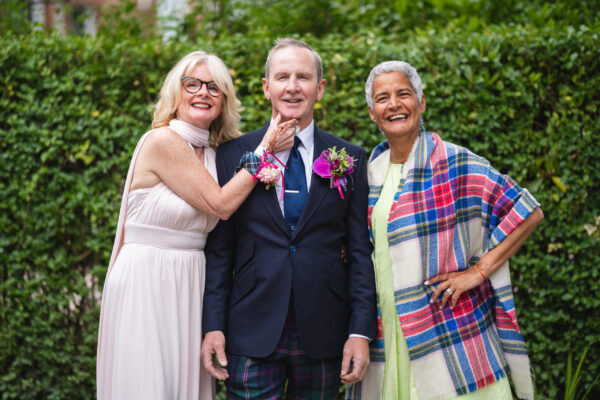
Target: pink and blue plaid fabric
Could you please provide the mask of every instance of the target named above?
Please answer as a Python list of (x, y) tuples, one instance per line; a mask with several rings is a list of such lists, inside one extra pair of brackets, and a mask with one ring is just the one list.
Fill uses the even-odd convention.
[[(422, 130), (416, 144), (414, 163), (409, 167), (408, 174), (395, 195), (388, 222), (388, 238), (393, 271), (403, 275), (403, 268), (420, 268), (406, 265), (394, 258), (394, 249), (411, 240), (420, 251), (422, 281), (440, 274), (463, 270), (475, 264), (483, 253), (493, 248), (522, 223), (539, 204), (527, 190), (520, 187), (509, 177), (501, 174), (484, 159), (461, 147), (444, 141), (436, 134)], [(407, 342), (413, 373), (422, 398), (447, 398), (472, 392), (511, 373), (521, 375), (519, 379), (512, 379), (517, 386), (524, 382), (523, 388), (517, 387), (517, 394), (525, 398), (532, 398), (533, 394), (526, 348), (518, 327), (509, 274), (505, 263), (506, 273), (496, 273), (479, 287), (464, 293), (453, 310), (428, 303), (435, 288), (425, 286), (420, 282), (407, 286), (395, 287), (395, 299), (398, 316)], [(369, 227), (372, 212), (383, 187), (389, 156), (378, 158), (390, 149), (388, 143), (384, 142), (373, 150), (369, 166), (381, 171), (369, 171)], [(385, 361), (380, 317), (378, 338), (371, 343), (371, 361), (375, 364)], [(450, 382), (445, 390), (442, 382)], [(358, 392), (361, 388), (350, 388)]]

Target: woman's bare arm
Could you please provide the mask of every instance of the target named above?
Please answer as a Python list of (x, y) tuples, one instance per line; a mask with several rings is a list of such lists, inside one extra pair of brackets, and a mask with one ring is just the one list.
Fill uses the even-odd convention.
[[(448, 300), (453, 308), (462, 293), (478, 286), (484, 281), (484, 274), (487, 278), (492, 274), (502, 265), (514, 255), (543, 219), (543, 211), (538, 207), (512, 232), (500, 243), (495, 247), (483, 255), (474, 267), (468, 268), (463, 271), (446, 274), (440, 274), (426, 281), (424, 285), (430, 285), (438, 282), (442, 282), (436, 289), (433, 294), (431, 300), (433, 303), (443, 292), (443, 296), (441, 300), (440, 307), (444, 307)], [(446, 290), (450, 287), (451, 293)]]
[[(135, 167), (132, 188), (149, 187), (162, 181), (174, 192), (192, 206), (209, 214), (217, 216), (222, 219), (228, 219), (247, 197), (254, 187), (256, 182), (248, 171), (242, 170), (221, 188), (204, 166), (203, 160), (199, 159), (186, 142), (169, 128), (165, 127), (159, 129), (148, 136), (141, 150)], [(260, 144), (265, 147), (276, 148), (292, 148), (295, 131), (294, 121), (289, 121), (284, 124), (280, 124), (280, 130), (275, 129), (278, 121), (274, 121)], [(276, 140), (271, 139), (272, 135), (276, 135)]]

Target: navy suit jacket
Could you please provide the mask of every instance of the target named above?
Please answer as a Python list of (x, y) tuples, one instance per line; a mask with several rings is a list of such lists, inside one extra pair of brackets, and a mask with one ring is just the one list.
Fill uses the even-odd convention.
[[(304, 349), (311, 358), (325, 358), (341, 356), (344, 344), (350, 333), (376, 338), (376, 301), (374, 276), (367, 222), (368, 184), (366, 174), (367, 159), (364, 149), (314, 127), (314, 159), (329, 147), (346, 148), (347, 153), (356, 159), (355, 168), (342, 200), (336, 188), (330, 188), (329, 180), (313, 174), (307, 200), (295, 230), (291, 232), (286, 226), (274, 188), (266, 190), (264, 184), (259, 183), (238, 210), (226, 221), (221, 221), (209, 236), (205, 250), (207, 263), (203, 313), (203, 332), (221, 330), (226, 334), (227, 351), (232, 354), (254, 357), (265, 357), (273, 352), (281, 336), (291, 300), (294, 304), (299, 335)], [(255, 151), (268, 126), (247, 134), (219, 146), (216, 157), (219, 182), (222, 186), (231, 179), (244, 151)], [(346, 248), (347, 262), (342, 259), (342, 246)]]

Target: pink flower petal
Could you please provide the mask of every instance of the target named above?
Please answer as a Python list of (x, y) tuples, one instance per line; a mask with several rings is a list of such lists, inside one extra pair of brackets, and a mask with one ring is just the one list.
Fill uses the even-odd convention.
[(324, 154), (323, 154), (315, 160), (313, 164), (313, 171), (320, 176), (324, 178), (329, 178), (333, 176), (332, 172), (331, 171), (331, 163), (325, 159)]
[(348, 157), (348, 161), (350, 164), (350, 165), (346, 170), (344, 173), (344, 175), (349, 175), (353, 172), (354, 168), (354, 161), (352, 157)]

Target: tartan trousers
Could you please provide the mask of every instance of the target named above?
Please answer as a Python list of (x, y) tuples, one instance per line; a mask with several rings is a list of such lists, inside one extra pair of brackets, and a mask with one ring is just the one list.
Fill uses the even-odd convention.
[(245, 399), (281, 399), (285, 395), (287, 400), (328, 400), (339, 399), (341, 364), (341, 357), (322, 359), (313, 359), (307, 356), (301, 345), (296, 323), (294, 308), (290, 306), (281, 339), (272, 354), (264, 358), (254, 358), (236, 355), (228, 355), (228, 364), (227, 369), (230, 377), (224, 382), (227, 389), (227, 398), (232, 400)]

